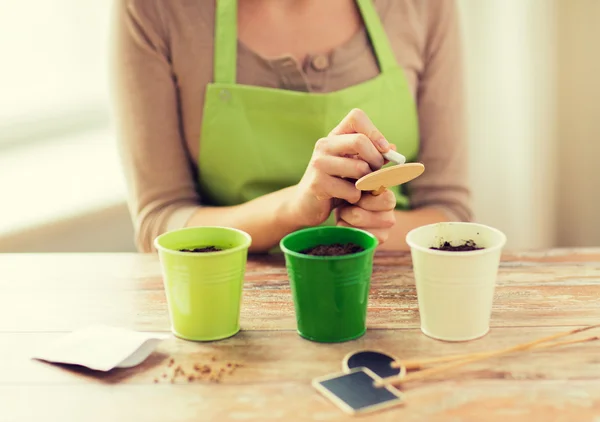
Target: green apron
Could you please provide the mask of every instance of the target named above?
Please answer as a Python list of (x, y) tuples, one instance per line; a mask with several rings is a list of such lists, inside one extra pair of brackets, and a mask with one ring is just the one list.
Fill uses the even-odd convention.
[[(208, 205), (225, 206), (237, 205), (298, 183), (301, 179), (310, 160), (316, 140), (325, 136), (354, 108), (362, 109), (389, 141), (410, 161), (416, 158), (419, 145), (418, 121), (415, 103), (403, 71), (397, 63), (380, 19), (370, 0), (356, 0), (372, 43), (380, 69), (378, 76), (363, 83), (330, 93), (311, 93), (236, 84), (237, 36), (237, 0), (217, 0), (215, 27), (214, 66), (214, 82), (207, 85), (198, 164), (199, 188), (203, 203)], [(397, 208), (407, 209), (410, 203), (403, 189), (396, 188)]]

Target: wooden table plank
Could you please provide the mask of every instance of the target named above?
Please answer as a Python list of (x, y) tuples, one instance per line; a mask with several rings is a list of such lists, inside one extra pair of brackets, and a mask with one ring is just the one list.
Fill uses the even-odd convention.
[(435, 386), (421, 388), (410, 394), (404, 407), (357, 418), (347, 417), (315, 392), (309, 385), (294, 383), (279, 383), (263, 385), (218, 386), (218, 395), (212, 395), (213, 386), (156, 385), (151, 388), (143, 385), (126, 385), (112, 386), (86, 385), (78, 387), (45, 385), (8, 387), (0, 385), (0, 415), (2, 422), (45, 421), (49, 420), (99, 422), (141, 421), (145, 422), (200, 421), (347, 421), (351, 420), (393, 422), (403, 421), (452, 422), (522, 422), (542, 421), (563, 422), (596, 422), (600, 409), (600, 381), (574, 381), (569, 383), (569, 391), (564, 391), (564, 381), (503, 381), (438, 382)]
[[(155, 378), (167, 383), (175, 366), (181, 365), (188, 374), (194, 374), (193, 365), (208, 365), (218, 369), (229, 363), (244, 363), (231, 374), (225, 374), (221, 384), (244, 384), (259, 379), (260, 383), (281, 382), (293, 382), (310, 383), (311, 378), (341, 370), (341, 362), (346, 354), (361, 349), (373, 349), (384, 350), (402, 359), (411, 359), (486, 351), (507, 347), (564, 331), (563, 329), (542, 327), (525, 330), (518, 328), (497, 328), (481, 339), (465, 343), (450, 343), (433, 340), (425, 336), (418, 330), (373, 330), (357, 341), (334, 344), (321, 344), (304, 340), (294, 332), (244, 331), (225, 341), (204, 343), (189, 342), (172, 337), (162, 342), (152, 357), (138, 367), (104, 374), (83, 370), (73, 371), (28, 358), (36, 349), (58, 337), (62, 333), (18, 333), (0, 334), (0, 344), (11, 344), (10, 348), (0, 348), (0, 384), (69, 384), (80, 385), (86, 383), (111, 384), (119, 382), (125, 384), (153, 384)], [(450, 378), (491, 380), (498, 379), (535, 380), (600, 380), (599, 342), (565, 346), (560, 349), (521, 353), (471, 365), (451, 373)], [(600, 334), (600, 328), (580, 334), (577, 339)], [(187, 384), (187, 380), (178, 378), (175, 382)], [(176, 361), (174, 366), (168, 366), (171, 357)], [(555, 359), (559, 351), (561, 360)], [(169, 377), (163, 379), (165, 372)]]
[[(163, 289), (159, 263), (155, 254), (91, 254), (0, 254), (0, 287), (1, 291), (38, 290), (84, 289), (99, 290), (107, 289), (116, 290), (126, 290)], [(567, 284), (582, 282), (599, 283), (600, 277), (600, 249), (595, 249), (538, 251), (503, 254), (498, 284), (533, 284), (561, 282)], [(251, 289), (266, 286), (288, 286), (287, 277), (281, 256), (256, 256), (251, 258), (247, 265), (246, 288)], [(378, 253), (375, 260), (373, 280), (401, 285), (413, 285), (410, 255), (405, 253)]]
[[(12, 348), (0, 349), (0, 415), (11, 415), (7, 420), (36, 420), (43, 416), (65, 416), (65, 404), (70, 403), (66, 416), (85, 416), (85, 420), (137, 420), (184, 421), (203, 414), (208, 420), (343, 420), (344, 416), (309, 385), (313, 377), (340, 371), (342, 358), (349, 352), (366, 347), (393, 351), (405, 358), (440, 356), (456, 353), (482, 351), (530, 340), (556, 332), (556, 329), (540, 328), (530, 331), (513, 328), (499, 328), (480, 340), (467, 343), (444, 343), (427, 338), (417, 330), (404, 331), (384, 330), (372, 331), (356, 342), (327, 345), (305, 341), (295, 333), (248, 331), (219, 343), (194, 343), (172, 338), (161, 343), (155, 354), (139, 367), (99, 375), (87, 370), (51, 365), (26, 358), (33, 350), (59, 334), (0, 334), (0, 344), (11, 344)], [(408, 386), (405, 390), (407, 402), (403, 407), (362, 419), (371, 420), (441, 420), (452, 415), (460, 420), (466, 415), (485, 414), (485, 421), (498, 421), (509, 416), (512, 420), (527, 420), (534, 414), (541, 420), (552, 420), (553, 412), (560, 412), (562, 420), (593, 421), (592, 416), (600, 414), (600, 362), (597, 345), (590, 343), (563, 347), (558, 358), (555, 351), (543, 350), (504, 357), (468, 366), (439, 379)], [(173, 367), (180, 366), (188, 373), (194, 373), (194, 365), (210, 365), (217, 369), (231, 362), (243, 362), (243, 366), (222, 377), (220, 383), (180, 377), (170, 384)], [(26, 406), (26, 399), (37, 406)], [(169, 367), (171, 357), (176, 363)]]
[[(159, 264), (154, 255), (119, 254), (33, 255), (0, 255), (0, 266), (3, 275), (0, 279), (0, 332), (39, 331), (69, 331), (81, 326), (98, 323), (124, 324), (138, 330), (169, 331), (169, 323)], [(499, 273), (491, 326), (524, 326), (585, 325), (600, 322), (600, 262), (594, 261), (596, 253), (580, 254), (551, 255), (563, 259), (563, 263), (534, 264), (511, 261), (503, 262)], [(244, 329), (279, 330), (295, 330), (295, 318), (288, 280), (281, 257), (261, 257), (249, 261), (245, 284), (241, 322)], [(413, 328), (420, 326), (413, 275), (407, 254), (383, 254), (377, 257), (373, 274), (367, 325), (372, 329)], [(583, 256), (588, 256), (591, 261), (572, 263)], [(532, 259), (539, 255), (521, 254)]]
[[(1, 316), (0, 332), (59, 331), (69, 331), (86, 325), (100, 323), (126, 325), (134, 329), (150, 331), (169, 331), (169, 322), (165, 297), (162, 290), (150, 291), (77, 291), (38, 292), (38, 294), (14, 292), (2, 293), (0, 297)], [(600, 285), (574, 286), (534, 286), (524, 287), (498, 286), (493, 307), (491, 325), (495, 327), (510, 326), (555, 326), (590, 325), (600, 322)], [(277, 330), (295, 330), (295, 317), (290, 290), (265, 290), (258, 291), (244, 291), (241, 324), (244, 329)], [(374, 281), (368, 309), (368, 327), (373, 329), (396, 328), (419, 328), (419, 318), (415, 288), (381, 287)]]

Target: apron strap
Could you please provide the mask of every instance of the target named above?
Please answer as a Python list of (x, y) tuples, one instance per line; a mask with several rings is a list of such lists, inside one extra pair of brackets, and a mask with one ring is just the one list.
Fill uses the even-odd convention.
[(215, 32), (214, 51), (214, 73), (213, 78), (216, 83), (236, 84), (237, 56), (237, 0), (216, 0)]
[(385, 72), (398, 66), (397, 62), (381, 20), (373, 4), (372, 0), (356, 0), (359, 8), (368, 34), (374, 49), (379, 65), (381, 73)]
[[(215, 34), (214, 51), (214, 83), (236, 84), (237, 58), (237, 0), (216, 0)], [(356, 0), (374, 49), (382, 73), (398, 66), (380, 18), (371, 0)]]

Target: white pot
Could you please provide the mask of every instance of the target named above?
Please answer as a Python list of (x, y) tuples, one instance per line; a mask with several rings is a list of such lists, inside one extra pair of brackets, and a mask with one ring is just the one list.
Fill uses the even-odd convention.
[[(448, 341), (463, 341), (472, 340), (483, 336), (488, 333), (495, 286), (502, 249), (506, 242), (506, 237), (501, 231), (481, 224), (454, 222), (447, 222), (418, 227), (407, 234), (406, 241), (410, 247), (416, 284), (422, 333), (433, 338)], [(472, 239), (482, 250), (458, 252), (434, 250), (430, 247), (439, 247), (446, 241), (455, 246)]]

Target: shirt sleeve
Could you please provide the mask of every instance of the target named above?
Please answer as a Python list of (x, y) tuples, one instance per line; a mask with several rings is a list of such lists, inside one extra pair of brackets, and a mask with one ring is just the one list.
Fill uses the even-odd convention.
[(113, 106), (120, 155), (128, 192), (128, 204), (134, 225), (136, 247), (141, 252), (152, 252), (154, 238), (166, 231), (183, 227), (200, 204), (194, 180), (194, 172), (183, 137), (180, 121), (176, 81), (170, 62), (167, 27), (154, 0), (115, 0), (114, 7), (111, 45), (112, 49), (111, 67)]
[(468, 146), (466, 136), (464, 104), (462, 50), (457, 5), (454, 0), (432, 1), (425, 2), (426, 35), (423, 54), (424, 67), (417, 87), (417, 97), (420, 131), (420, 150), (418, 160), (424, 164), (426, 172), (408, 185), (412, 208), (429, 207), (437, 207), (444, 211), (450, 220), (461, 221), (468, 221), (472, 219), (472, 213), (468, 180)]

